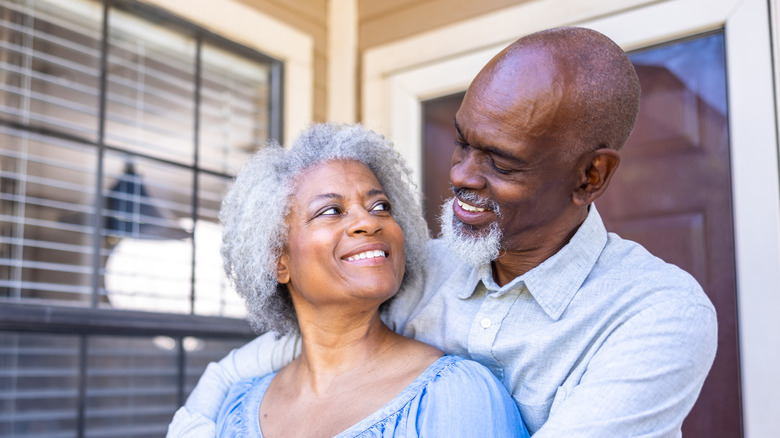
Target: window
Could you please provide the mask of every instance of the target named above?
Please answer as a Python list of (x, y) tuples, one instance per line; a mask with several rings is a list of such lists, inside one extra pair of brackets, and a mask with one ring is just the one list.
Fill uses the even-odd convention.
[(224, 278), (219, 251), (221, 237), (217, 215), (222, 196), (236, 171), (257, 146), (281, 135), (281, 62), (227, 40), (158, 9), (129, 0), (0, 0), (0, 436), (163, 436), (172, 415), (209, 361), (218, 359), (253, 335), (243, 319), (245, 308)]

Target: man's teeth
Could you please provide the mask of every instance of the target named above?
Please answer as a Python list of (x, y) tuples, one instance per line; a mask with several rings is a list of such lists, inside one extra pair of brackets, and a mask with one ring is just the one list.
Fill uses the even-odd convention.
[(382, 257), (386, 257), (386, 253), (381, 250), (373, 250), (371, 251), (367, 251), (351, 256), (346, 259), (349, 261), (353, 261), (370, 258)]
[(459, 199), (457, 199), (457, 201), (460, 207), (465, 210), (469, 212), (482, 212), (486, 210), (483, 208), (476, 207), (469, 204), (467, 204), (463, 202)]

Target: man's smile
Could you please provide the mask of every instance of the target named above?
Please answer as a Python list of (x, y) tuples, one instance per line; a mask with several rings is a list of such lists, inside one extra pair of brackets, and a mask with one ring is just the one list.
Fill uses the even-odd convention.
[(483, 208), (477, 207), (466, 203), (457, 198), (456, 198), (458, 205), (465, 210), (469, 212), (482, 212), (486, 210)]
[(490, 208), (489, 203), (483, 204), (483, 206), (476, 206), (462, 200), (458, 197), (455, 197), (452, 206), (455, 218), (466, 225), (480, 227), (495, 222), (497, 218), (496, 210)]

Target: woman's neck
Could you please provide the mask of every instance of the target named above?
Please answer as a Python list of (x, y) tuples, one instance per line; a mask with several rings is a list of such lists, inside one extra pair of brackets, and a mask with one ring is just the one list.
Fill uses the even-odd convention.
[(355, 372), (370, 372), (383, 362), (386, 355), (391, 354), (403, 345), (407, 339), (391, 331), (381, 320), (378, 313), (348, 318), (342, 316), (330, 318), (322, 311), (314, 319), (299, 318), (302, 340), (302, 353), (286, 370), (301, 385), (316, 394), (322, 394), (341, 384), (340, 380)]

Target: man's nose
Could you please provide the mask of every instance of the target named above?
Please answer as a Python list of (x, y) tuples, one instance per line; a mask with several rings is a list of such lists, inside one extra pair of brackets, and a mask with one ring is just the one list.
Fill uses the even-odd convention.
[(378, 218), (374, 216), (367, 210), (361, 207), (355, 207), (349, 210), (348, 216), (350, 221), (347, 230), (348, 235), (352, 236), (361, 234), (372, 235), (378, 232), (383, 228), (381, 223)]
[(476, 151), (472, 148), (456, 149), (453, 155), (450, 173), (450, 181), (453, 187), (458, 188), (465, 188), (475, 190), (479, 190), (485, 188), (486, 183), (479, 161), (478, 151)]

